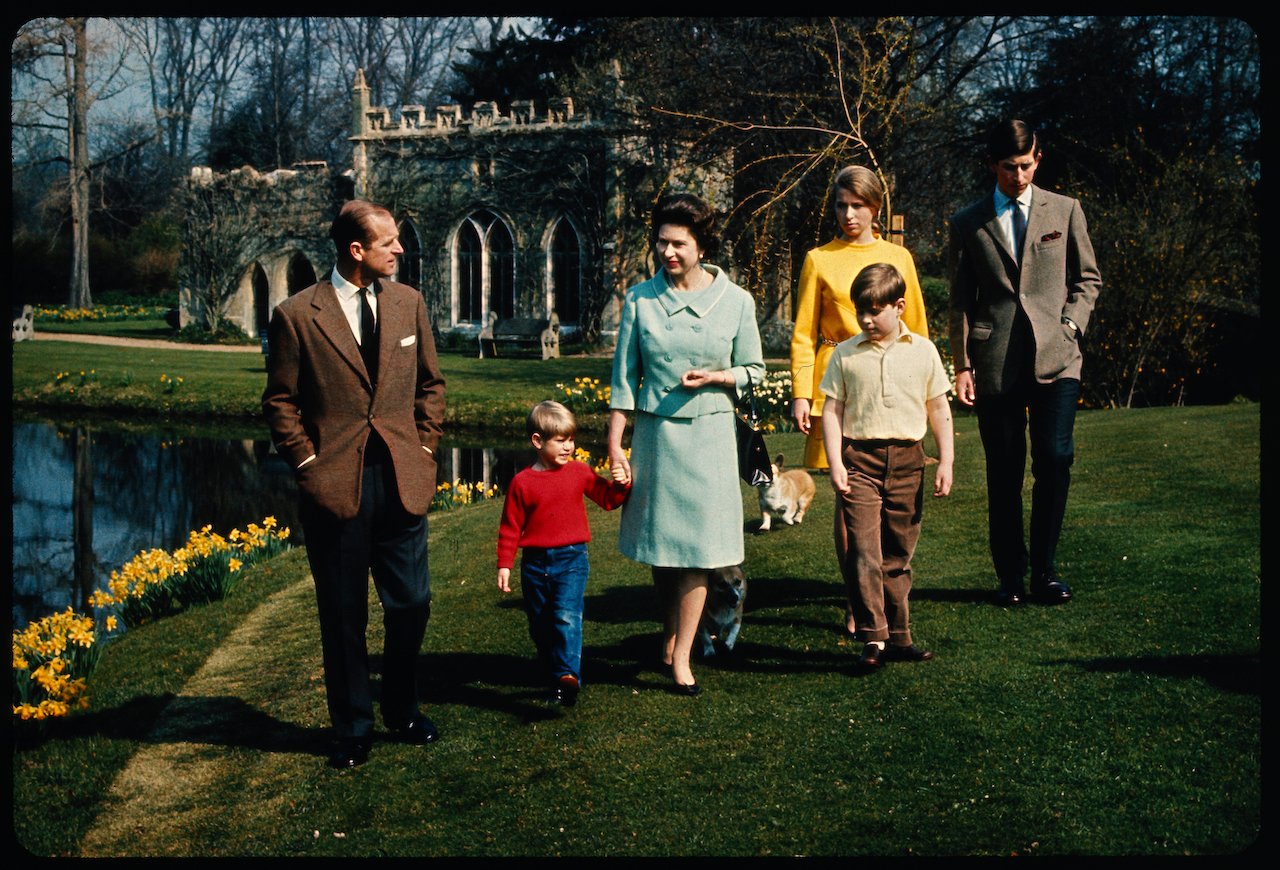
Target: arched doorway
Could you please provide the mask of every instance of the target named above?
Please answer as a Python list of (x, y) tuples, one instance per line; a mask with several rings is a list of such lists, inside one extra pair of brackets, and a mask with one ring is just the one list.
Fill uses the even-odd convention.
[(271, 309), (268, 277), (261, 265), (254, 263), (252, 279), (253, 298), (255, 321), (253, 325), (254, 334), (261, 334), (268, 329)]
[(302, 253), (296, 253), (290, 260), (287, 273), (287, 295), (291, 296), (315, 283), (317, 279), (316, 273), (309, 260)]

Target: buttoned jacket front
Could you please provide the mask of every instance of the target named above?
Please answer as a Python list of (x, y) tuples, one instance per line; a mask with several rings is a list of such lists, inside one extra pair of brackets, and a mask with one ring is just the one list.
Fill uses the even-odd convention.
[(1031, 325), (1035, 344), (1035, 379), (1044, 384), (1063, 378), (1080, 378), (1082, 358), (1075, 329), (1062, 321), (1065, 316), (1084, 334), (1102, 282), (1079, 201), (1032, 186), (1032, 197), (1020, 264), (997, 220), (992, 194), (988, 194), (951, 218), (949, 251), (951, 286), (950, 337), (955, 369), (972, 368), (979, 395), (999, 395), (1016, 383), (1018, 360), (1009, 359), (1008, 348), (1018, 310), (1024, 311)]
[[(750, 380), (759, 385), (765, 372), (753, 297), (746, 291), (731, 282), (719, 267), (704, 265), (714, 278), (708, 289), (688, 293), (672, 289), (663, 272), (627, 291), (620, 320), (611, 393), (611, 408), (627, 411), (636, 410), (665, 417), (689, 417), (731, 411)], [(734, 380), (734, 389), (720, 388), (687, 389), (680, 384), (681, 376), (690, 369), (729, 370)]]
[(435, 492), (436, 464), (433, 454), (439, 442), (444, 409), (444, 379), (439, 369), (433, 338), (422, 295), (410, 286), (386, 280), (378, 280), (379, 358), (377, 387), (372, 384), (351, 327), (343, 311), (332, 283), (325, 279), (278, 304), (270, 323), (268, 381), (261, 403), (278, 452), (296, 470), (299, 489), (321, 507), (343, 520), (355, 516), (360, 504), (363, 455), (370, 434), (376, 431), (389, 450), (403, 508), (415, 517), (425, 514)]

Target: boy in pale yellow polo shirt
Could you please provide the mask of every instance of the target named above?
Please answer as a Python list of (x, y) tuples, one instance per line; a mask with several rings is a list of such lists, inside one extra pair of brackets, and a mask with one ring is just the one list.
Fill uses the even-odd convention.
[(949, 381), (936, 347), (926, 338), (911, 332), (900, 322), (905, 306), (905, 281), (893, 265), (880, 263), (865, 267), (853, 280), (850, 294), (863, 332), (837, 345), (819, 388), (826, 398), (821, 418), (832, 488), (837, 493), (837, 522), (842, 522), (850, 546), (841, 569), (853, 612), (866, 642), (859, 663), (871, 671), (886, 661), (923, 661), (933, 658), (933, 652), (915, 647), (910, 634), (908, 597), (911, 585), (911, 560), (919, 537), (924, 489), (924, 453), (921, 440), (930, 426), (939, 450), (934, 496), (948, 496), (952, 484), (954, 440), (948, 399)]

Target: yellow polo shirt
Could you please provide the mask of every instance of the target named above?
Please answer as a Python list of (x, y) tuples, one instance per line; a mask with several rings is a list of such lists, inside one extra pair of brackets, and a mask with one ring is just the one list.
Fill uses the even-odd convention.
[(912, 332), (900, 323), (899, 336), (885, 348), (860, 333), (838, 344), (820, 384), (822, 394), (844, 403), (842, 435), (855, 440), (922, 440), (928, 428), (926, 402), (950, 391), (950, 383), (935, 345), (928, 339)]

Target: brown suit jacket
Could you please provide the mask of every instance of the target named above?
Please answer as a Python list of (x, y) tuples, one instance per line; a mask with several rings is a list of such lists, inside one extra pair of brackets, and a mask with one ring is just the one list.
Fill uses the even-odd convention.
[[(270, 325), (267, 385), (262, 398), (263, 410), (278, 452), (296, 470), (300, 492), (342, 520), (356, 516), (360, 502), (364, 448), (371, 431), (376, 430), (389, 448), (403, 508), (414, 515), (425, 515), (436, 488), (435, 452), (439, 443), (444, 407), (444, 379), (439, 370), (433, 337), (422, 295), (409, 286), (385, 280), (378, 282), (379, 376), (376, 392), (371, 386), (358, 345), (331, 283), (326, 279), (285, 300), (275, 309)], [(314, 453), (316, 458), (299, 469), (299, 465)]]
[(1081, 376), (1082, 357), (1075, 331), (1061, 320), (1067, 316), (1084, 334), (1102, 282), (1079, 201), (1034, 186), (1028, 218), (1021, 269), (998, 224), (991, 192), (950, 218), (950, 349), (956, 369), (972, 368), (978, 395), (997, 395), (1015, 384), (1022, 355), (1010, 352), (1010, 340), (1019, 303), (1028, 316), (1034, 336), (1035, 377), (1042, 383)]

